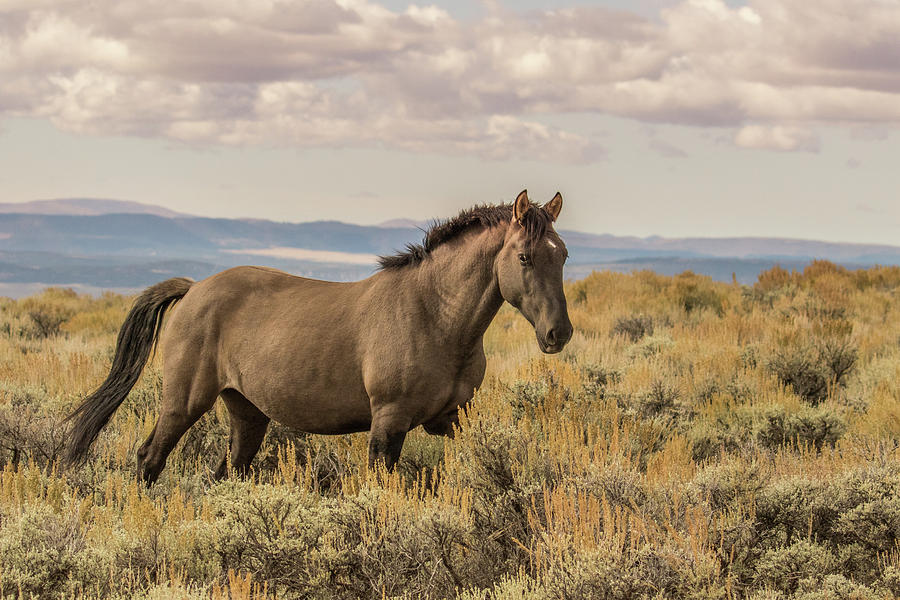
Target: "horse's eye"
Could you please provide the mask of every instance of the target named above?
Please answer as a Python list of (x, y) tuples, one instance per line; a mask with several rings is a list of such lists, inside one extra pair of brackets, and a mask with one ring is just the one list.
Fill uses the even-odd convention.
[(519, 253), (518, 256), (519, 261), (522, 266), (528, 266), (530, 263), (529, 257), (525, 254), (523, 253)]

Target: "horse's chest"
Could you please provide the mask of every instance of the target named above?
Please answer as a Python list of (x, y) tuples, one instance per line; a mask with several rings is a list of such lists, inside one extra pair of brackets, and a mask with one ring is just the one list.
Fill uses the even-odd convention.
[(416, 414), (415, 420), (427, 420), (435, 415), (450, 412), (471, 399), (474, 391), (482, 382), (485, 370), (484, 351), (470, 354), (465, 360), (455, 359), (451, 356), (433, 356), (430, 361), (409, 357), (401, 364), (384, 365), (379, 369), (368, 369), (366, 386), (371, 396), (378, 400), (407, 403)]
[(432, 392), (429, 396), (427, 389), (420, 397), (425, 404), (430, 404), (428, 416), (455, 411), (459, 407), (471, 399), (475, 390), (481, 385), (485, 370), (483, 355), (457, 364), (448, 361), (447, 366), (435, 378)]

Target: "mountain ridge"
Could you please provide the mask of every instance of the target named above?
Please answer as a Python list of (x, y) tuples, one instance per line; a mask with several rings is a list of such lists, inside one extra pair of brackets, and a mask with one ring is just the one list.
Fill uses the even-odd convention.
[[(169, 276), (182, 275), (201, 278), (237, 264), (267, 265), (309, 277), (338, 280), (362, 279), (376, 271), (376, 257), (401, 251), (408, 243), (422, 240), (423, 230), (397, 219), (378, 225), (358, 225), (334, 220), (299, 223), (279, 222), (262, 219), (229, 219), (165, 213), (168, 209), (135, 203), (125, 203), (133, 212), (120, 212), (121, 201), (109, 201), (103, 204), (88, 203), (94, 210), (109, 209), (115, 212), (96, 214), (52, 214), (0, 212), (0, 295), (6, 293), (1, 285), (37, 283), (140, 288)], [(853, 268), (877, 264), (900, 265), (900, 246), (765, 237), (669, 238), (654, 236), (645, 238), (560, 230), (569, 250), (566, 277), (581, 277), (596, 269), (626, 271), (646, 269), (668, 274), (689, 270), (730, 282), (733, 275), (741, 283), (752, 283), (760, 271), (777, 264), (789, 269), (801, 269), (812, 259), (826, 259)], [(56, 204), (52, 210), (66, 209)]]
[[(676, 252), (684, 252), (704, 255), (754, 258), (780, 256), (789, 257), (813, 257), (823, 252), (831, 256), (838, 256), (838, 249), (844, 249), (849, 257), (887, 253), (900, 255), (900, 245), (878, 244), (769, 236), (709, 236), (668, 237), (655, 235), (645, 237), (607, 233), (595, 233), (572, 230), (561, 230), (568, 244), (592, 248)], [(372, 225), (360, 225), (333, 219), (300, 222), (280, 221), (258, 218), (236, 218), (208, 217), (175, 211), (158, 205), (133, 201), (113, 199), (72, 197), (14, 203), (0, 203), (0, 215), (19, 214), (23, 215), (76, 216), (84, 217), (126, 214), (144, 214), (171, 219), (194, 219), (202, 221), (231, 221), (250, 224), (266, 224), (270, 226), (301, 227), (330, 226), (360, 228), (395, 229), (416, 231), (420, 237), (431, 222), (400, 217)], [(740, 252), (734, 251), (735, 247), (744, 248)]]
[(28, 214), (96, 216), (106, 214), (152, 214), (165, 217), (192, 216), (186, 213), (182, 213), (157, 205), (125, 200), (83, 197), (47, 199), (20, 202), (12, 202), (0, 203), (0, 214)]

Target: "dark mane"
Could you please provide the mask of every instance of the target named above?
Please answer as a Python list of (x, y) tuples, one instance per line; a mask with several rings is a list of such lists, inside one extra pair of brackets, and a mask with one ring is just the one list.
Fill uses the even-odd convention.
[[(489, 228), (512, 220), (513, 212), (512, 204), (476, 206), (463, 211), (456, 217), (443, 221), (436, 221), (425, 233), (423, 241), (418, 244), (407, 244), (405, 251), (389, 256), (380, 256), (378, 260), (381, 269), (394, 269), (421, 264), (435, 248), (454, 239), (472, 228)], [(535, 241), (542, 238), (551, 222), (550, 216), (539, 205), (532, 204), (532, 208), (525, 213), (522, 223), (530, 240)]]

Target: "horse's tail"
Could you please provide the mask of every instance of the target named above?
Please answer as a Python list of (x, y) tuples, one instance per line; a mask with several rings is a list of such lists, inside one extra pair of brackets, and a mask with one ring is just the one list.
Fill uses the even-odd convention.
[(125, 399), (137, 381), (157, 344), (161, 330), (165, 311), (186, 294), (194, 282), (185, 278), (173, 278), (149, 287), (139, 296), (128, 315), (119, 332), (112, 367), (106, 379), (97, 390), (89, 396), (67, 417), (66, 421), (74, 421), (71, 431), (65, 459), (70, 465), (84, 461), (88, 450), (112, 415)]

